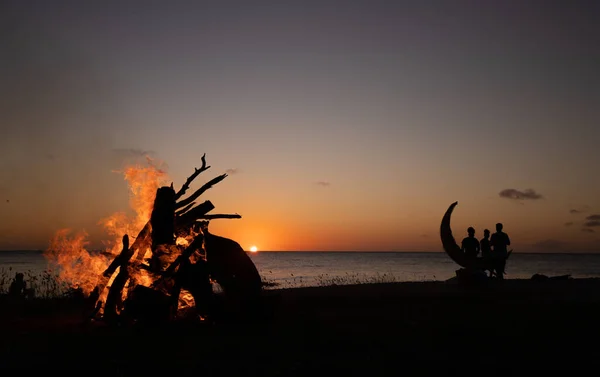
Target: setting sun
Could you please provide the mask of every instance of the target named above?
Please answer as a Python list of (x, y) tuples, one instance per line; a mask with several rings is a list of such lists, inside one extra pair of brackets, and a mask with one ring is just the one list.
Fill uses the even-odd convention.
[(250, 248), (250, 252), (254, 253), (258, 251), (258, 248), (255, 246), (251, 246)]

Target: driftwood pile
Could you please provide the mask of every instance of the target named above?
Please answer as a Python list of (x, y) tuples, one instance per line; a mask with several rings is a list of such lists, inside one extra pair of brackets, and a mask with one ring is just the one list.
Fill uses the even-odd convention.
[[(151, 217), (130, 246), (128, 234), (123, 236), (123, 247), (121, 252), (101, 275), (98, 283), (89, 298), (88, 307), (85, 314), (87, 318), (100, 318), (108, 322), (117, 322), (121, 320), (164, 320), (172, 318), (176, 314), (181, 290), (185, 289), (193, 295), (196, 312), (202, 316), (209, 316), (213, 295), (211, 279), (219, 284), (227, 298), (241, 302), (252, 301), (259, 296), (262, 288), (260, 275), (253, 263), (241, 246), (235, 241), (211, 234), (207, 228), (211, 219), (232, 219), (241, 218), (240, 214), (208, 214), (215, 206), (208, 200), (196, 205), (195, 200), (207, 190), (227, 177), (225, 173), (207, 182), (187, 198), (181, 199), (194, 179), (209, 168), (203, 154), (202, 166), (189, 177), (179, 191), (175, 192), (173, 185), (161, 187), (157, 190)], [(152, 283), (143, 285), (139, 281), (141, 269), (151, 278)], [(186, 246), (175, 243), (179, 237), (188, 241)], [(144, 260), (148, 247), (152, 251), (149, 260)], [(107, 287), (108, 292), (104, 303), (100, 298)], [(115, 273), (118, 273), (108, 288), (107, 285)], [(137, 253), (135, 260), (130, 260)]]

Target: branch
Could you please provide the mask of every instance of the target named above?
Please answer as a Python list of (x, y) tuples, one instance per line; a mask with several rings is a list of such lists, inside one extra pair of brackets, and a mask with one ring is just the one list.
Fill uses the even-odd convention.
[(240, 219), (242, 216), (238, 214), (207, 214), (199, 217), (197, 219), (211, 220), (214, 219)]
[(133, 255), (133, 249), (129, 249), (129, 238), (127, 234), (125, 234), (122, 239), (123, 247), (121, 253), (116, 257), (114, 259), (107, 269), (103, 273), (102, 275), (107, 278), (110, 278), (116, 270), (116, 268), (121, 266), (126, 266), (129, 260)]
[(205, 184), (199, 189), (195, 192), (189, 197), (177, 203), (176, 204), (176, 209), (189, 205), (191, 203), (197, 198), (204, 192), (212, 187), (213, 185), (218, 183), (228, 176), (226, 175), (228, 174), (223, 174), (213, 179)]
[(192, 203), (188, 205), (183, 209), (176, 212), (175, 211), (175, 216), (179, 216), (185, 213), (191, 209), (196, 203), (197, 202), (192, 202)]
[(190, 183), (202, 172), (207, 170), (211, 167), (210, 166), (206, 166), (205, 154), (203, 154), (202, 158), (201, 156), (202, 165), (200, 169), (194, 168), (194, 173), (190, 176), (188, 177), (186, 181), (178, 192), (177, 192), (175, 196), (175, 200), (179, 199), (182, 195), (183, 196), (189, 187)]
[(183, 229), (187, 229), (191, 227), (195, 221), (197, 219), (205, 215), (209, 212), (214, 209), (214, 205), (208, 200), (200, 204), (181, 216), (175, 218), (176, 226), (176, 231)]

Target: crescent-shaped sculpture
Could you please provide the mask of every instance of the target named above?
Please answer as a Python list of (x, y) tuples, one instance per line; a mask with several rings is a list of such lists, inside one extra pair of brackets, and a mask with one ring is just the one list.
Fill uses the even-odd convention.
[[(442, 219), (440, 227), (440, 234), (443, 247), (445, 251), (450, 257), (454, 261), (460, 266), (469, 269), (491, 270), (493, 267), (491, 260), (481, 258), (471, 259), (467, 258), (465, 254), (461, 249), (461, 248), (456, 242), (451, 230), (450, 223), (452, 213), (458, 202), (454, 202), (448, 208)], [(513, 251), (511, 249), (506, 257), (507, 259)]]

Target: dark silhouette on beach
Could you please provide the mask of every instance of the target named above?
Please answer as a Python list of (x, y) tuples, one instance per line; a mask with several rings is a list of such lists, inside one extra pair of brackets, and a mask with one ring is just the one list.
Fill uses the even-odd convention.
[[(484, 229), (484, 236), (480, 241), (480, 248), (481, 250), (482, 258), (487, 261), (491, 260), (492, 256), (491, 252), (490, 235), (490, 230), (488, 229)], [(489, 271), (490, 277), (492, 277), (493, 273), (493, 269), (491, 269), (487, 271)]]
[(10, 285), (9, 290), (9, 295), (13, 297), (21, 296), (25, 296), (26, 292), (27, 292), (26, 287), (26, 282), (25, 282), (23, 273), (16, 273), (14, 278)]
[(475, 237), (475, 230), (472, 226), (467, 229), (468, 236), (462, 240), (461, 248), (464, 253), (468, 259), (475, 259), (478, 257), (480, 250), (480, 245), (479, 241)]
[(495, 274), (498, 279), (503, 279), (505, 271), (506, 260), (508, 256), (508, 251), (507, 247), (511, 244), (509, 236), (503, 232), (503, 223), (496, 223), (496, 232), (491, 236), (490, 243), (492, 250), (494, 270)]

